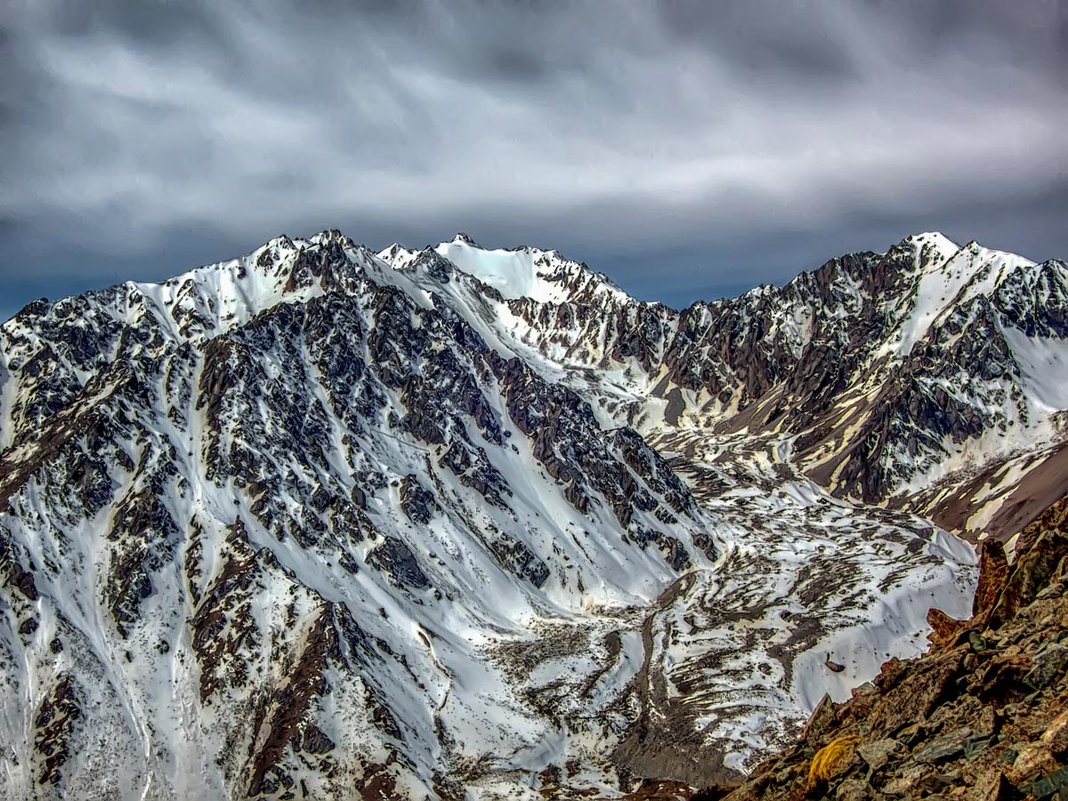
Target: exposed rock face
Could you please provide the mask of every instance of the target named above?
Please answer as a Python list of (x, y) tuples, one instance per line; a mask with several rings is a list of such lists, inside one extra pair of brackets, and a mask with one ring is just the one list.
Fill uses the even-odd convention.
[[(960, 618), (971, 604), (972, 554), (963, 544), (898, 507), (930, 511), (998, 532), (1025, 518), (1066, 472), (1035, 484), (1041, 461), (1062, 458), (1056, 388), (1034, 382), (1065, 335), (1065, 269), (920, 236), (883, 253), (842, 257), (788, 285), (679, 311), (635, 301), (605, 278), (549, 250), (486, 251), (462, 236), (435, 249), (369, 252), (335, 230), (302, 241), (279, 237), (245, 258), (197, 270), (159, 285), (131, 283), (53, 303), (38, 300), (0, 327), (0, 759), (11, 798), (196, 797), (354, 798), (570, 797), (659, 777), (695, 785), (738, 778), (764, 750), (792, 734), (826, 689), (839, 696), (874, 673), (887, 654), (915, 654), (932, 604)], [(1056, 671), (1057, 653), (1041, 664), (1000, 666), (990, 684)], [(1038, 454), (1014, 451), (1021, 437), (1037, 441)]]
[[(852, 699), (839, 705), (825, 704), (818, 708), (799, 743), (768, 759), (751, 778), (726, 797), (731, 801), (815, 798), (819, 797), (881, 799), (930, 797), (974, 799), (1057, 798), (1068, 792), (1068, 595), (1068, 497), (1047, 511), (1021, 535), (1016, 560), (1007, 572), (999, 556), (984, 560), (981, 585), (997, 588), (978, 598), (974, 617), (934, 637), (930, 651), (917, 661), (889, 661), (873, 684), (857, 689)], [(817, 752), (826, 742), (845, 737), (858, 738), (857, 755), (844, 769), (813, 784), (805, 778)]]

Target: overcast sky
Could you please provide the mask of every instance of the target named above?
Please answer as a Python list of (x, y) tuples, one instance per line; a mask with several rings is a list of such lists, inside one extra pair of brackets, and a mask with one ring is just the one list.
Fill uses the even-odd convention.
[(945, 2), (583, 2), (239, 2), (0, 0), (0, 318), (42, 294), (53, 298), (126, 279), (160, 279), (190, 267), (243, 254), (280, 232), (303, 236), (334, 226), (375, 249), (396, 241), (420, 247), (464, 230), (485, 245), (554, 247), (609, 274), (634, 295), (680, 305), (779, 281), (849, 249), (884, 249), (910, 232), (933, 229), (1033, 258), (1068, 257), (1068, 4), (1036, 0)]

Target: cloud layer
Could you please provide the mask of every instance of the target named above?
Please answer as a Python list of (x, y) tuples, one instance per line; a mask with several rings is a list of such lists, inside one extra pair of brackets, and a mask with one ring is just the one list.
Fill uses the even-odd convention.
[(680, 303), (792, 274), (848, 248), (882, 248), (909, 231), (934, 228), (1034, 257), (1068, 256), (1068, 124), (1068, 6), (1052, 2), (688, 3), (506, 2), (214, 2), (14, 0), (0, 25), (0, 136), (0, 275), (11, 295), (60, 294), (123, 278), (159, 278), (199, 262), (237, 255), (281, 231), (301, 235), (334, 226), (371, 245), (438, 242), (459, 228), (490, 244), (532, 243), (559, 248), (613, 275), (636, 295)]

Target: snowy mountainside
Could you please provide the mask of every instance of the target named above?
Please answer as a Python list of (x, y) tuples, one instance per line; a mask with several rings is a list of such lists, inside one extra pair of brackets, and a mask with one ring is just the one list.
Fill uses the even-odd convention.
[[(371, 753), (390, 766), (403, 742), (407, 771), (389, 780), (429, 786), (457, 743), (480, 756), (507, 745), (517, 763), (547, 735), (545, 720), (523, 720), (520, 701), (471, 644), (527, 636), (531, 620), (573, 613), (584, 605), (641, 606), (680, 570), (716, 558), (709, 520), (661, 458), (628, 428), (602, 433), (586, 404), (565, 389), (548, 385), (522, 362), (490, 349), (472, 327), (409, 280), (334, 233), (303, 243), (276, 241), (252, 258), (196, 272), (159, 286), (133, 285), (30, 309), (5, 326), (5, 450), (0, 495), (8, 586), (17, 586), (5, 646), (6, 697), (35, 702), (7, 704), (6, 733), (16, 745), (7, 768), (14, 789), (52, 778), (80, 787), (109, 749), (132, 769), (123, 788), (177, 788), (202, 780), (205, 792), (242, 796), (276, 792), (311, 770), (324, 793), (345, 794), (330, 776), (362, 776), (369, 768), (344, 762)], [(52, 693), (73, 710), (46, 746), (39, 735)], [(92, 725), (98, 703), (119, 717), (103, 728)]]
[(910, 236), (884, 253), (857, 253), (837, 258), (781, 287), (761, 286), (737, 298), (696, 304), (680, 312), (605, 291), (573, 301), (538, 303), (528, 298), (502, 300), (499, 317), (510, 334), (561, 369), (565, 381), (590, 400), (605, 419), (634, 426), (654, 443), (677, 442), (686, 431), (699, 451), (734, 433), (735, 452), (766, 453), (769, 441), (779, 442), (794, 466), (837, 496), (919, 512), (949, 529), (972, 536), (1012, 534), (1068, 488), (1068, 266), (1056, 259), (1039, 264), (971, 243), (961, 248), (939, 233)]
[[(607, 797), (641, 776), (675, 776), (696, 785), (737, 773), (795, 727), (825, 690), (838, 697), (876, 673), (883, 658), (919, 653), (929, 606), (967, 615), (974, 573), (971, 549), (905, 510), (874, 508), (842, 478), (820, 482), (820, 442), (850, 440), (816, 435), (849, 389), (835, 385), (876, 363), (890, 377), (900, 356), (888, 338), (860, 356), (846, 309), (903, 328), (917, 304), (900, 297), (929, 266), (909, 240), (889, 254), (847, 257), (790, 285), (686, 310), (636, 302), (607, 279), (551, 250), (488, 251), (462, 236), (431, 249), (371, 252), (334, 230), (301, 241), (281, 236), (244, 258), (202, 268), (160, 284), (126, 284), (54, 303), (36, 301), (0, 328), (0, 773), (0, 797), (536, 798), (593, 791)], [(1035, 275), (975, 288), (973, 306), (993, 295), (1024, 326), (1008, 352), (1019, 355), (1020, 396), (1037, 410), (1026, 431), (1051, 420), (1061, 385), (1039, 379), (1059, 364), (1064, 266), (1020, 264)], [(915, 353), (948, 318), (937, 309), (908, 327)], [(788, 404), (815, 398), (810, 419)]]

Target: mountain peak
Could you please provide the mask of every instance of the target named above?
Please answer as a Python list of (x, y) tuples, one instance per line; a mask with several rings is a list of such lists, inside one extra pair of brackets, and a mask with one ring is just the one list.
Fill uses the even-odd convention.
[(957, 244), (941, 231), (933, 230), (910, 234), (904, 241), (910, 241), (923, 243), (938, 244), (953, 248), (961, 247)]
[(356, 246), (354, 241), (338, 229), (327, 229), (310, 237), (308, 241), (312, 244), (317, 244), (323, 246), (334, 244), (338, 244), (343, 248), (353, 248)]
[(461, 243), (482, 250), (486, 250), (488, 249), (478, 243), (468, 234), (464, 232), (457, 232), (451, 241), (454, 243)]
[(911, 235), (900, 241), (899, 246), (911, 249), (916, 253), (917, 266), (924, 268), (938, 267), (949, 259), (961, 249), (959, 245), (941, 232), (935, 231), (929, 231)]

